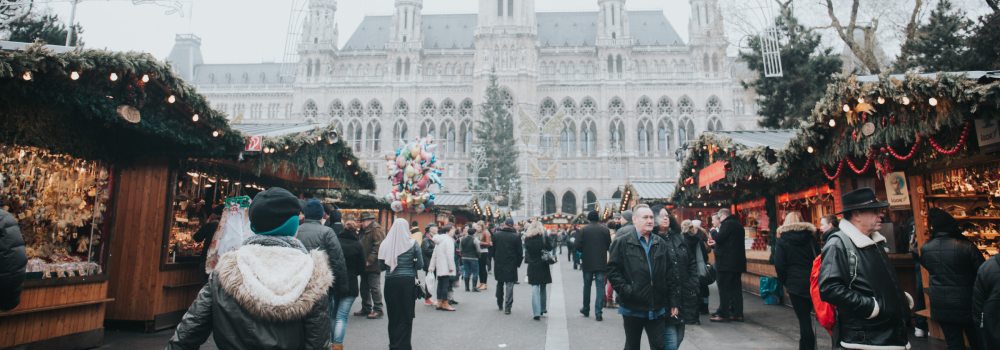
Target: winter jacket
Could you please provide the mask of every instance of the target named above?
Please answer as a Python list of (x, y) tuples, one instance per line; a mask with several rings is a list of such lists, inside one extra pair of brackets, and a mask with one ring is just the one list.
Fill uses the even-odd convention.
[(421, 243), (421, 251), (423, 256), (424, 266), (424, 270), (428, 271), (433, 253), (435, 249), (435, 244), (432, 237), (425, 237)]
[(461, 257), (464, 259), (474, 259), (478, 260), (480, 254), (479, 247), (480, 243), (478, 239), (473, 235), (468, 235), (460, 240), (460, 247)]
[(359, 294), (359, 277), (364, 272), (365, 256), (357, 237), (353, 231), (347, 230), (343, 230), (338, 236), (345, 262), (347, 274), (347, 290), (345, 294), (336, 294), (337, 298), (348, 297), (357, 297)]
[(24, 280), (27, 261), (25, 246), (18, 223), (12, 214), (0, 209), (0, 311), (10, 310), (18, 306)]
[(454, 250), (455, 240), (446, 234), (437, 234), (432, 239), (435, 244), (434, 250), (429, 265), (428, 273), (435, 273), (437, 277), (446, 276), (456, 276), (457, 272), (457, 268), (455, 262)]
[(976, 272), (985, 260), (975, 245), (963, 237), (957, 237), (945, 232), (937, 232), (932, 235), (932, 239), (921, 247), (920, 263), (929, 273), (929, 293), (931, 316), (935, 321), (951, 323), (968, 324), (972, 322), (972, 290), (976, 277)]
[(816, 227), (812, 223), (803, 222), (783, 225), (777, 229), (778, 240), (772, 255), (778, 279), (790, 295), (808, 298), (810, 297), (810, 275), (813, 261), (820, 250), (815, 238)]
[[(899, 285), (895, 270), (886, 254), (885, 238), (877, 232), (869, 236), (863, 234), (847, 220), (842, 220), (839, 229), (851, 240), (844, 243), (839, 235), (830, 235), (822, 251), (822, 261), (819, 274), (819, 290), (821, 299), (837, 307), (837, 323), (835, 327), (839, 330), (838, 344), (847, 349), (870, 349), (901, 350), (909, 348), (907, 321), (910, 317), (907, 298)], [(856, 247), (857, 255), (856, 275), (852, 283), (848, 252), (845, 244), (852, 244)]]
[(167, 346), (168, 350), (197, 349), (213, 334), (216, 347), (221, 350), (240, 349), (300, 349), (315, 350), (328, 348), (330, 333), (330, 322), (327, 312), (329, 300), (327, 293), (333, 281), (326, 254), (320, 250), (308, 251), (296, 238), (255, 235), (247, 239), (242, 247), (221, 257), (215, 271), (181, 320)]
[(658, 235), (650, 234), (650, 245), (649, 254), (651, 263), (647, 258), (637, 234), (628, 234), (615, 239), (611, 246), (607, 277), (613, 288), (619, 295), (620, 305), (632, 311), (645, 312), (653, 311), (665, 308), (669, 311), (673, 307), (681, 307), (681, 293), (680, 278), (673, 266), (666, 241)]
[(634, 225), (630, 223), (628, 224), (623, 226), (617, 230), (616, 229), (614, 239), (617, 239), (622, 237), (628, 234), (635, 234), (636, 230)]
[(361, 234), (359, 240), (365, 252), (366, 258), (366, 266), (365, 271), (369, 273), (379, 273), (381, 270), (378, 261), (378, 252), (381, 244), (385, 237), (385, 233), (381, 226), (376, 222), (372, 222), (369, 226), (361, 229)]
[(983, 336), (987, 349), (1000, 349), (1000, 317), (995, 316), (1000, 314), (1000, 255), (995, 255), (978, 269), (977, 276), (973, 290), (973, 314), (976, 326), (980, 328), (980, 332)]
[(716, 240), (715, 252), (716, 256), (716, 270), (722, 272), (746, 272), (745, 231), (736, 216), (731, 215), (722, 221), (718, 233)]
[(547, 238), (543, 241), (542, 234), (524, 239), (524, 247), (525, 251), (524, 260), (527, 265), (528, 282), (532, 285), (539, 285), (552, 283), (549, 264), (541, 259), (542, 250), (551, 250), (554, 246), (554, 242)]
[(605, 272), (607, 269), (607, 258), (611, 243), (611, 237), (609, 229), (605, 226), (597, 222), (593, 222), (581, 228), (577, 244), (582, 252), (582, 270), (585, 272)]
[(385, 277), (386, 279), (395, 278), (415, 278), (417, 275), (417, 271), (421, 269), (424, 265), (421, 252), (418, 244), (415, 241), (413, 247), (407, 251), (397, 256), (397, 263), (396, 268), (390, 271), (389, 267), (383, 260), (379, 260), (381, 268), (386, 272)]
[(518, 279), (518, 268), (522, 265), (523, 255), (522, 242), (520, 236), (512, 228), (506, 227), (502, 227), (496, 231), (493, 237), (494, 249), (494, 271), (495, 279), (499, 282), (516, 282)]
[(299, 227), (296, 237), (308, 250), (320, 249), (326, 253), (329, 259), (329, 265), (334, 277), (334, 289), (332, 292), (336, 295), (342, 295), (348, 292), (348, 287), (346, 283), (340, 283), (347, 280), (347, 271), (341, 246), (338, 238), (335, 232), (332, 228), (325, 226), (318, 220), (306, 219)]
[(338, 221), (337, 222), (333, 222), (328, 220), (325, 224), (325, 226), (332, 228), (339, 238), (339, 236), (345, 229), (345, 228), (342, 222)]
[(694, 323), (699, 321), (698, 307), (702, 303), (698, 297), (700, 285), (698, 273), (697, 261), (693, 251), (694, 247), (691, 243), (698, 244), (698, 237), (682, 234), (678, 232), (670, 232), (665, 240), (672, 273), (678, 281), (677, 287), (680, 299), (678, 307), (680, 312), (680, 319), (667, 318), (668, 324), (687, 323)]

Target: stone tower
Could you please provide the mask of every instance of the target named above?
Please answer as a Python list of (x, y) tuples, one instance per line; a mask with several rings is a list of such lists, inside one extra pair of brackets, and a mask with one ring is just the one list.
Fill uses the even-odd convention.
[(700, 77), (711, 78), (720, 78), (726, 76), (726, 50), (727, 44), (719, 0), (691, 0), (691, 18), (689, 24), (691, 59)]
[(422, 26), (422, 0), (396, 0), (392, 26), (392, 35), (386, 46), (388, 53), (386, 65), (396, 81), (415, 81), (419, 75), (418, 68), (421, 64), (421, 52), (423, 43)]

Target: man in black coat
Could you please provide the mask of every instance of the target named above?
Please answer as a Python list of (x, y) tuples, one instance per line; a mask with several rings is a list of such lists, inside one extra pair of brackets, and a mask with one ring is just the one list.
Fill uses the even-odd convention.
[(25, 246), (18, 223), (12, 214), (0, 209), (0, 311), (6, 311), (15, 308), (19, 303), (24, 279), (27, 260)]
[(929, 271), (929, 289), (931, 318), (940, 324), (949, 349), (965, 349), (965, 336), (969, 339), (973, 350), (984, 349), (979, 334), (973, 323), (972, 306), (972, 292), (977, 272), (984, 259), (976, 246), (963, 236), (957, 221), (949, 214), (937, 208), (931, 208), (928, 215), (932, 236), (931, 240), (922, 246), (920, 257), (921, 265)]
[(510, 314), (513, 302), (513, 290), (515, 282), (518, 280), (518, 269), (521, 265), (523, 260), (523, 251), (521, 238), (514, 228), (514, 223), (512, 219), (507, 219), (493, 237), (493, 242), (495, 251), (494, 260), (494, 274), (497, 282), (496, 295), (498, 308), (504, 310), (505, 314)]
[(979, 267), (973, 290), (973, 317), (986, 349), (1000, 349), (1000, 317), (995, 317), (1000, 314), (1000, 255), (995, 255)]
[(600, 222), (600, 217), (597, 211), (589, 211), (588, 216), (589, 224), (583, 227), (580, 231), (578, 246), (582, 252), (582, 267), (584, 287), (583, 292), (583, 306), (579, 311), (584, 317), (588, 317), (590, 309), (589, 305), (591, 292), (591, 282), (596, 288), (596, 297), (594, 303), (595, 320), (602, 321), (603, 307), (605, 296), (605, 284), (607, 265), (607, 257), (611, 241), (610, 230)]
[(720, 297), (719, 311), (709, 320), (713, 322), (743, 321), (743, 300), (741, 280), (742, 273), (746, 271), (745, 232), (738, 219), (727, 209), (722, 208), (717, 213), (721, 221), (715, 248), (716, 260), (717, 280)]

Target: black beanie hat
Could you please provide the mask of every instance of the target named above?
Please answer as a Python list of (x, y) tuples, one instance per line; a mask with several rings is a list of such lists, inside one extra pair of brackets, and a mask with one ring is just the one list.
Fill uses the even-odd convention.
[(301, 201), (290, 192), (282, 188), (277, 187), (273, 187), (257, 194), (254, 198), (248, 211), (250, 221), (252, 230), (256, 233), (269, 232), (283, 225), (292, 217), (297, 217), (302, 210)]
[(931, 230), (934, 232), (961, 233), (961, 230), (957, 221), (948, 213), (938, 208), (931, 208), (929, 211), (928, 219)]
[(599, 213), (595, 210), (591, 210), (587, 215), (587, 219), (591, 222), (596, 222), (600, 221), (600, 217)]

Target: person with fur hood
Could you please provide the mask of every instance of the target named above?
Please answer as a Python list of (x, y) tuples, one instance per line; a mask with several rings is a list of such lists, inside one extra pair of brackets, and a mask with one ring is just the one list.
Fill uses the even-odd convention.
[(816, 338), (813, 332), (811, 314), (813, 306), (810, 293), (810, 275), (813, 261), (820, 251), (815, 235), (817, 229), (812, 223), (802, 222), (801, 214), (796, 211), (790, 211), (785, 217), (783, 224), (776, 231), (778, 239), (773, 253), (774, 263), (779, 282), (786, 288), (794, 310), (799, 322), (800, 331), (799, 350), (812, 350), (816, 348)]
[(291, 192), (274, 187), (255, 195), (249, 210), (251, 230), (256, 234), (245, 240), (240, 248), (222, 256), (209, 280), (185, 314), (167, 345), (166, 350), (196, 350), (213, 334), (217, 349), (296, 349), (315, 350), (329, 348), (330, 332), (330, 319), (327, 314), (328, 294), (333, 278), (326, 253), (320, 250), (307, 251), (301, 242), (294, 238), (298, 228), (301, 203)]

